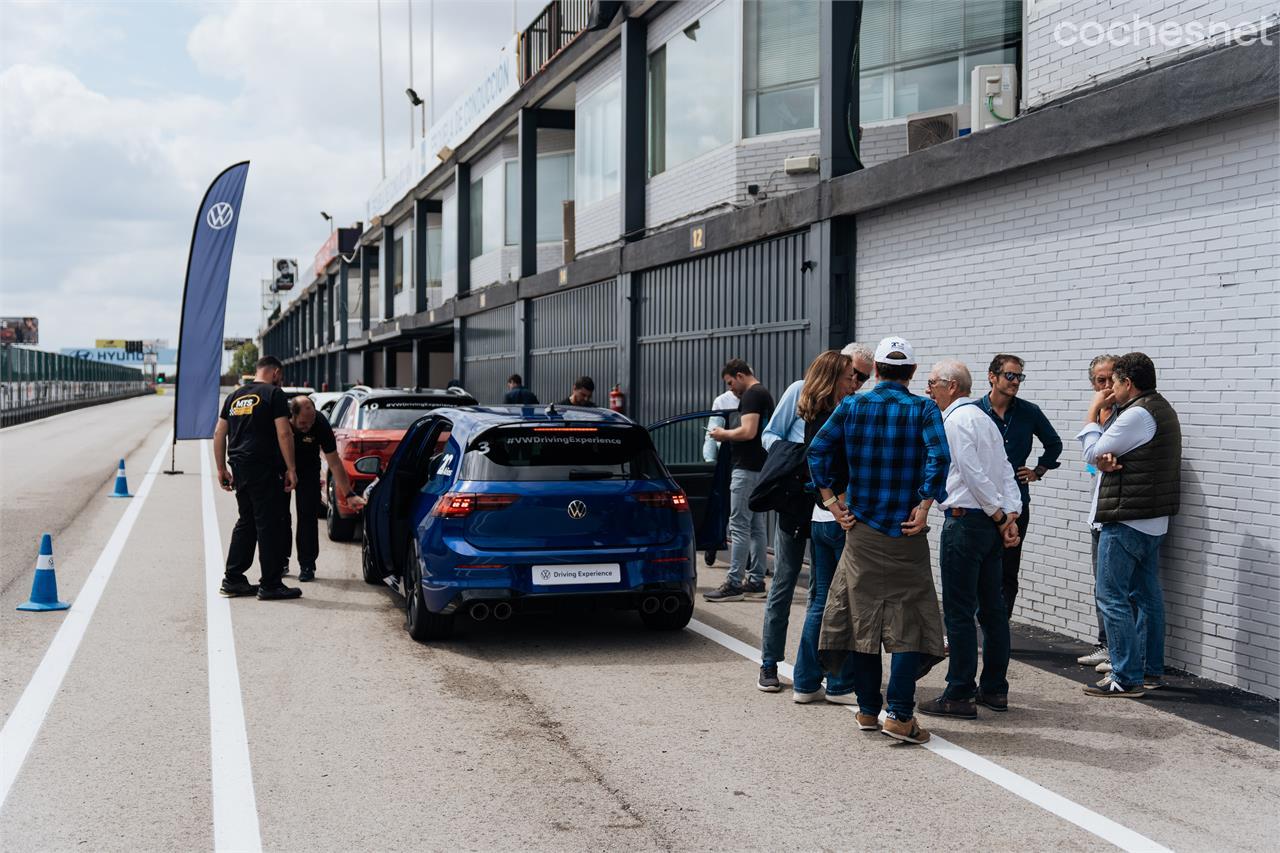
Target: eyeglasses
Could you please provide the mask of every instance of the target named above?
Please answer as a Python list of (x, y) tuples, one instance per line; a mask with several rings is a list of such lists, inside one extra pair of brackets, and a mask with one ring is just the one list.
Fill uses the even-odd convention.
[(1009, 371), (1005, 371), (1001, 374), (1006, 381), (1021, 383), (1025, 380), (1026, 374)]
[(955, 379), (929, 378), (926, 382), (927, 388), (932, 388), (939, 383), (948, 382), (955, 382)]
[(864, 383), (870, 379), (870, 374), (864, 373), (856, 368), (852, 368), (854, 374), (859, 383)]

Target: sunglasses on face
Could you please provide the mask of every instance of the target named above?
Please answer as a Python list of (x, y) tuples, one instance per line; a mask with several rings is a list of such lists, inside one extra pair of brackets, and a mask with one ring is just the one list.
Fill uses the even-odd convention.
[(1021, 373), (1009, 371), (1003, 371), (1001, 374), (1006, 381), (1021, 383), (1025, 380), (1025, 373)]
[(870, 379), (870, 374), (864, 373), (856, 368), (852, 368), (853, 372), (856, 379), (859, 383), (864, 383)]

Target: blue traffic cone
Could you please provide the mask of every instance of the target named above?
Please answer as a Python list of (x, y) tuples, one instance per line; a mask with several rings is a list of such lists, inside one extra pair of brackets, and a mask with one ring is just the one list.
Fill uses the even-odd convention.
[(128, 491), (125, 464), (124, 460), (120, 459), (113, 493), (108, 497), (117, 498), (129, 498), (134, 497)]
[(68, 609), (71, 605), (58, 600), (57, 589), (50, 535), (45, 533), (42, 537), (29, 601), (16, 607), (21, 611), (51, 611)]

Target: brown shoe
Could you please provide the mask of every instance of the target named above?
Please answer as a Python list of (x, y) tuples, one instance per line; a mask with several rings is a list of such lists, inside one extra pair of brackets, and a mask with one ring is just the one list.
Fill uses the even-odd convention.
[(878, 716), (856, 712), (855, 717), (860, 730), (865, 731), (876, 731), (881, 729)]
[(930, 733), (918, 726), (915, 716), (903, 722), (892, 717), (888, 717), (885, 721), (881, 733), (894, 739), (913, 744), (923, 744), (931, 738)]
[(919, 703), (916, 710), (925, 715), (966, 719), (977, 719), (976, 705), (974, 700), (949, 699), (944, 695), (931, 700)]
[(1007, 694), (984, 694), (980, 692), (977, 694), (976, 703), (994, 711), (1003, 712), (1008, 712), (1008, 701)]

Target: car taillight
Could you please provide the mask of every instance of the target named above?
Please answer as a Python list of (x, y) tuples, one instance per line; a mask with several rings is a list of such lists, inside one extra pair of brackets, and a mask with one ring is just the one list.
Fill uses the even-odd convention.
[(432, 516), (447, 518), (463, 518), (469, 516), (472, 512), (503, 509), (510, 506), (518, 500), (518, 495), (502, 494), (452, 493), (441, 495), (432, 511)]
[(638, 502), (648, 507), (673, 509), (679, 512), (689, 512), (688, 499), (683, 491), (664, 491), (662, 492), (639, 492), (632, 495)]
[(388, 440), (350, 440), (344, 447), (342, 455), (344, 459), (353, 460), (366, 456), (375, 455), (386, 458), (389, 454), (392, 442)]

